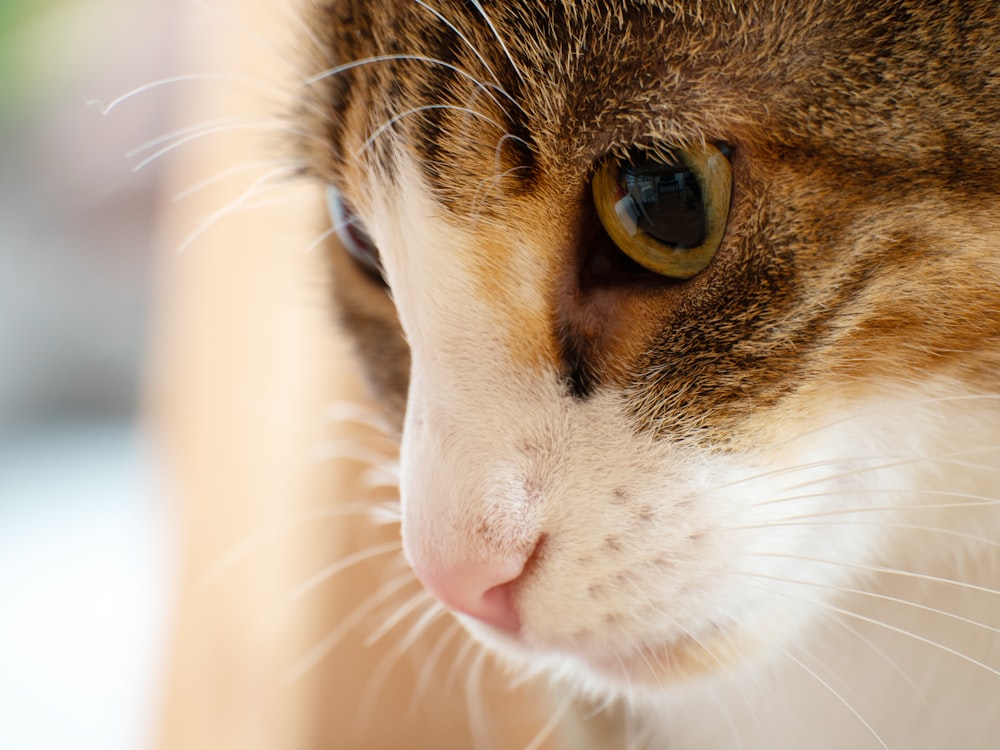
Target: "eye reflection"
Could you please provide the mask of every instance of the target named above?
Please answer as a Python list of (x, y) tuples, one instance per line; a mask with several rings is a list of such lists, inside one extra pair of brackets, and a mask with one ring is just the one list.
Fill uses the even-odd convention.
[(693, 145), (686, 148), (654, 154), (636, 148), (623, 159), (611, 158), (599, 166), (592, 179), (592, 195), (596, 212), (608, 236), (623, 253), (648, 270), (668, 278), (689, 279), (706, 268), (720, 246), (728, 217), (732, 183), (732, 174), (727, 152), (713, 145)]
[(647, 234), (678, 249), (694, 248), (703, 243), (705, 236), (705, 213), (700, 189), (691, 169), (682, 164), (667, 165), (647, 159), (639, 163), (633, 163), (622, 167), (619, 173), (619, 184), (623, 196), (615, 203), (615, 210), (624, 229), (634, 236), (640, 229)]

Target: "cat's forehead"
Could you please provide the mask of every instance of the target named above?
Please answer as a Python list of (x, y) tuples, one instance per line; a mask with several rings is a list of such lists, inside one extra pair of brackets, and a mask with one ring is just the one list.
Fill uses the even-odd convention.
[[(652, 139), (675, 142), (718, 138), (729, 126), (722, 112), (747, 121), (751, 78), (772, 77), (781, 63), (770, 54), (747, 66), (754, 26), (769, 22), (758, 16), (693, 12), (683, 4), (660, 2), (520, 2), (503, 3), (414, 2), (337, 3), (332, 49), (340, 62), (379, 60), (353, 69), (348, 77), (363, 90), (374, 128), (409, 108), (420, 108), (421, 137), (445, 132), (451, 141), (499, 140), (495, 129), (511, 136), (504, 147), (515, 148), (529, 138), (531, 152), (560, 161), (591, 161), (619, 144)], [(464, 108), (466, 117), (462, 127), (452, 127)], [(800, 49), (805, 40), (787, 41)]]
[(551, 174), (577, 175), (609, 151), (644, 142), (731, 141), (776, 152), (784, 149), (841, 164), (881, 160), (889, 173), (933, 153), (964, 171), (982, 161), (979, 153), (991, 136), (976, 115), (997, 95), (980, 84), (996, 78), (995, 3), (882, 2), (726, 2), (516, 0), (512, 2), (426, 2), (414, 0), (337, 1), (325, 7), (329, 48), (338, 64), (359, 64), (329, 79), (334, 113), (326, 131), (336, 151), (348, 162), (361, 151), (390, 163), (392, 134), (401, 134), (427, 168), (428, 185), (445, 198), (470, 170), (481, 173), (487, 162), (529, 187), (536, 166)]
[[(643, 423), (676, 432), (732, 423), (839, 369), (844, 383), (880, 374), (885, 360), (897, 375), (959, 367), (957, 352), (992, 352), (996, 327), (995, 252), (1000, 84), (995, 1), (948, 3), (909, 0), (636, 2), (563, 1), (339, 0), (319, 6), (317, 67), (333, 67), (305, 90), (303, 113), (313, 137), (302, 141), (310, 171), (337, 187), (383, 245), (380, 252), (397, 277), (396, 302), (408, 294), (403, 264), (439, 261), (422, 295), (465, 300), (446, 284), (463, 268), (480, 283), (471, 297), (489, 300), (495, 314), (490, 325), (520, 315), (508, 339), (545, 342), (543, 357), (596, 387), (630, 392)], [(589, 181), (601, 159), (650, 143), (674, 147), (702, 142), (732, 146), (732, 202), (720, 251), (707, 269), (688, 283), (636, 288), (582, 283), (597, 233)], [(543, 302), (531, 307), (512, 292), (523, 287)], [(977, 320), (956, 343), (955, 320)], [(364, 296), (350, 284), (340, 283), (343, 300)], [(536, 321), (537, 335), (524, 336), (525, 316)], [(370, 319), (366, 302), (358, 301), (354, 317)]]

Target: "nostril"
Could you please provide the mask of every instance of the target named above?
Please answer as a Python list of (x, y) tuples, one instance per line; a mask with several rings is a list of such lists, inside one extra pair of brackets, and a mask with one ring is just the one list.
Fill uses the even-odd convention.
[(524, 569), (524, 560), (507, 560), (485, 563), (476, 562), (458, 563), (447, 567), (425, 568), (415, 567), (418, 576), (428, 590), (451, 610), (467, 615), (506, 632), (515, 633), (519, 631), (521, 624), (514, 598), (514, 586)]
[(515, 633), (519, 631), (521, 626), (520, 617), (513, 600), (512, 581), (494, 586), (483, 593), (480, 602), (481, 614), (469, 614), (502, 630)]

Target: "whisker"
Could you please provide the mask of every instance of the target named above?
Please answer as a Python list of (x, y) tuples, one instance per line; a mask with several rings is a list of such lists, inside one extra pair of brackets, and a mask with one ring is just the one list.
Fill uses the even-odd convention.
[(1000, 628), (991, 626), (951, 612), (910, 600), (866, 590), (832, 584), (827, 584), (816, 581), (790, 578), (757, 572), (733, 570), (732, 573), (781, 582), (813, 587), (848, 594), (852, 594), (894, 603), (931, 613), (995, 633), (1000, 634)]
[[(676, 627), (695, 643), (725, 671), (728, 667), (710, 648), (689, 629), (684, 627), (673, 618), (671, 618), (672, 623)], [(736, 687), (737, 691), (747, 707), (759, 731), (763, 734), (763, 726), (757, 713), (749, 696), (739, 683), (733, 683)], [(759, 691), (761, 688), (760, 683), (755, 673), (751, 673), (751, 678)], [(727, 715), (727, 719), (732, 729), (732, 723)]]
[(926, 462), (937, 462), (964, 468), (1000, 473), (1000, 468), (987, 464), (978, 464), (959, 460), (957, 457), (998, 450), (998, 446), (979, 446), (970, 449), (932, 456), (917, 456), (913, 457), (862, 455), (840, 457), (790, 466), (771, 469), (713, 486), (713, 491), (730, 488), (746, 483), (791, 473), (847, 463), (855, 463), (875, 461), (886, 461), (887, 463), (863, 466), (828, 475), (787, 487), (783, 491), (798, 489), (818, 483), (856, 474), (869, 472)]
[[(770, 445), (769, 448), (783, 447), (800, 440), (855, 420), (870, 417), (870, 411), (862, 407), (851, 413), (819, 426), (810, 428)], [(959, 394), (943, 396), (931, 396), (909, 399), (909, 405), (916, 407), (927, 404), (934, 404), (967, 401), (972, 400), (1000, 400), (1000, 394), (988, 393), (981, 394)]]
[(146, 83), (132, 89), (118, 96), (105, 106), (99, 99), (84, 99), (85, 106), (96, 106), (102, 116), (106, 116), (126, 101), (155, 89), (179, 83), (196, 82), (210, 82), (231, 84), (235, 83), (249, 86), (254, 88), (287, 94), (287, 92), (278, 86), (248, 76), (220, 73), (191, 73), (170, 76)]
[(483, 66), (489, 73), (497, 85), (497, 90), (518, 107), (521, 106), (500, 86), (500, 82), (495, 72), (479, 51), (466, 37), (458, 28), (440, 13), (426, 4), (423, 0), (411, 0), (427, 10), (437, 17), (447, 27), (469, 48)]
[[(384, 619), (380, 625), (366, 637), (363, 642), (364, 646), (370, 648), (381, 639), (420, 605), (433, 601), (432, 597), (426, 590), (422, 589), (398, 607), (392, 615)], [(433, 612), (433, 606), (429, 609)]]
[(469, 726), (475, 750), (491, 750), (494, 746), (491, 739), (486, 720), (485, 702), (482, 693), (484, 678), (483, 671), (487, 655), (485, 651), (480, 651), (469, 670), (466, 681), (466, 701)]
[[(400, 475), (398, 465), (389, 466), (385, 465), (369, 467), (362, 475), (361, 479), (365, 486), (371, 489), (381, 488), (398, 489), (400, 484)], [(399, 511), (399, 502), (397, 501), (391, 505), (396, 514), (395, 519), (397, 521), (402, 520)]]
[(384, 434), (390, 435), (390, 431), (383, 415), (375, 409), (353, 401), (334, 401), (327, 404), (324, 412), (327, 420), (333, 422), (348, 422), (361, 424), (372, 428)]
[[(177, 245), (174, 252), (178, 255), (185, 253), (195, 242), (221, 222), (225, 218), (239, 213), (277, 206), (283, 204), (298, 202), (300, 197), (292, 195), (286, 195), (249, 203), (238, 201), (234, 201), (209, 215)], [(259, 190), (258, 192), (285, 187), (284, 185), (273, 185)]]
[[(373, 525), (378, 526), (393, 524), (399, 524), (401, 520), (401, 509), (399, 501), (387, 501), (379, 503), (372, 503), (369, 515), (369, 519)], [(381, 486), (379, 485), (369, 485), (372, 486)]]
[(980, 661), (944, 644), (910, 631), (838, 606), (825, 602), (797, 597), (782, 591), (772, 590), (772, 593), (803, 603), (809, 603), (838, 614), (857, 619), (870, 624), (910, 638), (942, 651), (993, 674), (1000, 677), (1000, 669), (996, 669)]
[(512, 102), (516, 104), (509, 94), (497, 85), (484, 82), (466, 71), (452, 64), (442, 60), (418, 54), (402, 53), (396, 53), (369, 57), (345, 63), (325, 70), (302, 81), (304, 86), (311, 86), (323, 80), (343, 73), (355, 68), (376, 63), (398, 61), (408, 61), (423, 62), (444, 67), (470, 80), (476, 84), (476, 88), (485, 92), (502, 111), (504, 107), (491, 91), (495, 91), (503, 95)]
[(1000, 467), (994, 467), (987, 465), (982, 465), (956, 459), (952, 456), (964, 455), (984, 451), (983, 447), (970, 450), (937, 456), (921, 456), (895, 460), (888, 463), (845, 470), (829, 476), (818, 478), (786, 487), (784, 491), (798, 489), (834, 479), (841, 479), (848, 476), (854, 476), (902, 466), (925, 463), (939, 463), (981, 471), (985, 470), (1000, 473)]
[(814, 670), (783, 647), (768, 639), (763, 639), (770, 643), (772, 647), (782, 654), (813, 678), (857, 718), (884, 750), (890, 750), (886, 744), (872, 726), (850, 702), (826, 680)]
[[(273, 121), (243, 121), (221, 124), (203, 128), (180, 138), (158, 150), (132, 167), (132, 171), (137, 173), (153, 162), (182, 146), (208, 136), (236, 130), (258, 130), (263, 131), (274, 130), (307, 139), (316, 139), (313, 134), (287, 127), (280, 127)], [(147, 150), (148, 146), (140, 150)]]
[(171, 198), (171, 202), (177, 203), (210, 186), (231, 177), (250, 170), (286, 163), (280, 160), (273, 159), (250, 162), (217, 172), (213, 175), (195, 183), (189, 187), (177, 193)]
[(462, 626), (457, 620), (453, 620), (428, 654), (418, 675), (407, 711), (407, 715), (411, 717), (415, 716), (419, 702), (426, 691), (430, 683), (437, 664), (440, 660), (446, 648), (462, 630)]
[[(477, 225), (481, 216), (480, 205), (484, 202), (486, 197), (500, 185), (503, 179), (520, 170), (530, 169), (525, 165), (520, 165), (510, 168), (502, 173), (491, 176), (480, 181), (470, 201), (470, 211), (472, 215), (472, 220), (473, 226)], [(482, 192), (484, 187), (490, 185), (486, 192)]]
[(274, 118), (248, 118), (226, 117), (212, 119), (195, 124), (175, 129), (147, 140), (125, 152), (125, 158), (132, 158), (155, 147), (184, 136), (199, 132), (205, 129), (220, 126), (251, 124), (274, 123), (285, 122)]
[[(385, 655), (376, 668), (368, 677), (368, 684), (360, 702), (357, 714), (356, 725), (359, 730), (370, 724), (375, 711), (378, 694), (392, 670), (407, 651), (412, 643), (405, 639), (396, 643)], [(414, 636), (414, 640), (418, 637), (421, 629), (418, 623), (426, 621), (426, 616), (438, 614), (441, 609), (425, 591), (421, 591), (415, 597), (418, 601), (429, 602), (427, 610), (411, 631), (417, 631), (418, 636)], [(365, 646), (370, 645), (366, 639)]]
[[(716, 706), (718, 715), (721, 715), (727, 726), (730, 734), (735, 740), (739, 748), (743, 748), (745, 750), (746, 746), (741, 733), (737, 728), (732, 718), (730, 708), (719, 698), (716, 688), (708, 690), (709, 697)], [(750, 711), (753, 713), (752, 706)]]
[[(792, 520), (822, 515), (829, 515), (886, 510), (929, 509), (938, 509), (976, 507), (986, 507), (1000, 505), (1000, 499), (975, 494), (931, 489), (909, 488), (899, 489), (861, 488), (848, 490), (846, 494), (852, 495), (883, 494), (928, 495), (961, 498), (971, 501), (960, 503), (902, 504), (885, 506), (861, 506), (851, 509), (838, 509), (790, 517), (786, 520)], [(832, 491), (784, 496), (751, 504), (749, 507), (756, 508), (788, 502), (829, 497), (839, 497), (845, 494), (845, 491), (830, 490)]]
[(944, 584), (967, 590), (993, 595), (1000, 596), (1000, 590), (995, 590), (990, 588), (953, 579), (918, 573), (912, 571), (882, 566), (848, 562), (788, 553), (770, 552), (750, 552), (749, 555), (763, 557), (774, 557), (815, 563), (860, 570), (871, 573), (881, 573), (900, 576), (928, 582)]
[(528, 744), (524, 746), (523, 750), (539, 750), (554, 732), (556, 728), (568, 713), (573, 703), (573, 696), (571, 695), (563, 699), (563, 700)]
[[(713, 486), (712, 490), (717, 491), (723, 489), (729, 489), (743, 484), (801, 471), (805, 471), (848, 463), (849, 464), (865, 461), (879, 460), (892, 461), (899, 459), (894, 456), (859, 455), (855, 456), (845, 456), (770, 469)], [(825, 477), (818, 482), (828, 479)]]
[(289, 594), (289, 599), (293, 601), (299, 599), (326, 581), (344, 571), (358, 564), (384, 555), (402, 550), (402, 543), (399, 539), (363, 549), (347, 556), (324, 568), (293, 589)]
[(408, 584), (416, 582), (415, 576), (408, 570), (384, 585), (338, 623), (336, 627), (317, 643), (291, 667), (283, 675), (283, 682), (290, 683), (298, 681), (334, 650), (344, 637), (359, 625), (361, 621), (394, 594)]
[(446, 615), (449, 611), (441, 604), (430, 596), (430, 605), (426, 610), (415, 622), (400, 641), (400, 645), (403, 650), (407, 650), (411, 648), (421, 636), (425, 634), (432, 624), (439, 618)]
[[(250, 210), (274, 204), (270, 202), (265, 204), (255, 203), (247, 204), (248, 200), (266, 190), (276, 189), (286, 187), (286, 183), (266, 184), (278, 178), (295, 172), (295, 167), (289, 166), (283, 166), (267, 173), (252, 181), (250, 185), (238, 196), (204, 218), (201, 222), (175, 249), (176, 254), (182, 254), (198, 239), (225, 217), (241, 210)], [(298, 199), (289, 196), (288, 200)], [(286, 199), (278, 199), (279, 203)]]
[(458, 672), (461, 665), (469, 655), (479, 644), (471, 638), (467, 638), (460, 648), (454, 660), (446, 678), (444, 688), (445, 693), (449, 692), (453, 687), (458, 677)]
[(825, 621), (834, 624), (843, 629), (860, 641), (877, 655), (904, 681), (931, 716), (936, 720), (936, 710), (927, 699), (924, 693), (906, 671), (882, 649), (849, 624), (838, 618)]
[(448, 104), (431, 104), (412, 108), (395, 115), (375, 130), (355, 153), (355, 158), (360, 158), (368, 148), (370, 148), (374, 141), (395, 124), (406, 117), (432, 110), (455, 110), (483, 120), (502, 131), (506, 130), (500, 123), (488, 116), (476, 111), (458, 105)]
[(510, 52), (487, 13), (485, 11), (479, 0), (471, 0), (472, 4), (477, 10), (489, 27), (511, 65), (512, 68), (522, 83), (525, 81), (524, 75), (514, 60)]
[(1000, 540), (982, 537), (952, 529), (894, 522), (874, 521), (783, 521), (778, 521), (754, 524), (720, 527), (717, 531), (741, 531), (785, 527), (816, 526), (814, 527), (831, 526), (841, 527), (848, 526), (870, 527), (875, 526), (883, 528), (903, 529), (943, 535), (993, 547), (1000, 548)]
[(312, 450), (312, 459), (317, 462), (345, 459), (367, 464), (380, 465), (388, 461), (396, 460), (394, 456), (379, 452), (365, 447), (350, 440), (331, 440), (319, 442)]
[(338, 232), (343, 227), (337, 226), (331, 226), (330, 228), (322, 232), (320, 235), (310, 242), (308, 246), (304, 249), (303, 253), (307, 255), (311, 254), (325, 242), (329, 238)]
[(215, 585), (233, 568), (245, 559), (255, 550), (289, 531), (314, 521), (338, 518), (346, 516), (368, 514), (372, 512), (373, 506), (365, 501), (348, 504), (329, 505), (306, 511), (271, 528), (253, 535), (233, 547), (209, 567), (198, 583), (198, 588), (204, 591)]

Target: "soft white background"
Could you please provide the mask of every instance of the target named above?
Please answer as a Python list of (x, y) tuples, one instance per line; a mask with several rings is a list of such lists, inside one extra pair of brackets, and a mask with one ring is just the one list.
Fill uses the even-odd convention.
[(159, 481), (155, 450), (136, 419), (151, 300), (152, 236), (162, 164), (133, 175), (126, 151), (167, 130), (167, 91), (162, 88), (134, 98), (106, 116), (89, 100), (105, 100), (171, 72), (172, 17), (186, 0), (0, 0), (0, 749), (5, 750), (131, 750), (148, 746), (155, 719), (155, 698), (163, 668), (170, 584), (169, 507)]

